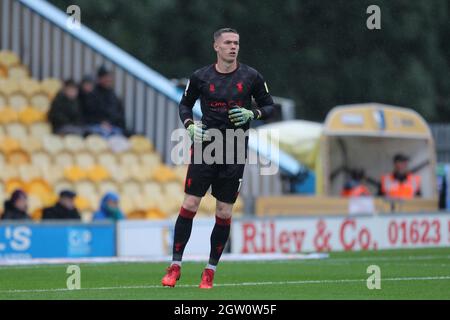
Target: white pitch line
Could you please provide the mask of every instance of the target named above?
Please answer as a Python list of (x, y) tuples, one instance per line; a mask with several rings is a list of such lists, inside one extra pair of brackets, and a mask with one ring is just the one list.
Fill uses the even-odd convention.
[[(314, 284), (339, 283), (366, 282), (368, 279), (330, 279), (326, 280), (308, 280), (286, 281), (252, 282), (215, 284), (214, 287), (225, 287), (248, 286), (280, 285)], [(106, 287), (86, 288), (82, 288), (78, 290), (70, 290), (66, 288), (44, 289), (30, 289), (28, 290), (24, 289), (0, 290), (0, 293), (12, 294), (17, 293), (37, 293), (48, 292), (83, 291), (106, 290), (116, 290), (139, 289), (168, 289), (159, 285), (150, 285), (146, 286), (128, 286)], [(442, 280), (450, 280), (450, 276), (435, 276), (431, 277), (407, 277), (383, 278), (382, 281), (419, 281)], [(195, 288), (199, 285), (177, 285), (178, 288)]]

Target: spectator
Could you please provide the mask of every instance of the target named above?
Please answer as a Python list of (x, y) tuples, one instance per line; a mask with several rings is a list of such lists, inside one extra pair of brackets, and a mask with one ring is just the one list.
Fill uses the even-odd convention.
[(2, 216), (2, 220), (29, 220), (30, 218), (27, 213), (28, 205), (27, 196), (25, 192), (20, 189), (16, 189), (12, 194), (9, 200), (5, 201), (4, 206), (4, 212)]
[(90, 133), (98, 134), (107, 137), (124, 134), (125, 128), (125, 123), (123, 107), (121, 102), (114, 92), (113, 87), (113, 74), (103, 66), (98, 69), (97, 76), (97, 84), (92, 93), (92, 99), (88, 99), (84, 106), (84, 116), (89, 126)]
[(350, 178), (346, 182), (341, 193), (341, 196), (346, 197), (371, 196), (371, 192), (365, 184), (365, 173), (363, 169), (355, 169), (350, 171)]
[(64, 190), (60, 192), (58, 202), (52, 207), (44, 209), (42, 218), (43, 220), (58, 219), (63, 219), (80, 220), (80, 214), (75, 206), (74, 199), (76, 197), (76, 193), (68, 190)]
[(64, 81), (64, 86), (56, 96), (51, 105), (48, 115), (48, 119), (52, 126), (53, 133), (60, 134), (77, 134), (82, 135), (84, 131), (82, 115), (78, 100), (78, 88), (75, 82), (71, 79)]
[(87, 111), (91, 105), (96, 102), (91, 101), (93, 100), (93, 93), (95, 86), (95, 82), (93, 77), (89, 75), (85, 75), (87, 76), (84, 76), (81, 82), (79, 87), (79, 91), (78, 95), (80, 108), (82, 113), (83, 114), (85, 119), (87, 119), (88, 115)]
[(381, 179), (381, 184), (379, 194), (393, 198), (402, 199), (410, 199), (416, 196), (421, 196), (421, 181), (420, 176), (414, 174), (409, 171), (408, 167), (408, 163), (409, 159), (406, 155), (400, 153), (395, 155), (393, 160), (394, 164), (394, 172), (383, 175)]
[(120, 220), (124, 219), (124, 215), (119, 207), (119, 197), (116, 193), (112, 192), (107, 192), (103, 197), (101, 201), (100, 208), (97, 212), (94, 213), (93, 220), (103, 220), (105, 219)]

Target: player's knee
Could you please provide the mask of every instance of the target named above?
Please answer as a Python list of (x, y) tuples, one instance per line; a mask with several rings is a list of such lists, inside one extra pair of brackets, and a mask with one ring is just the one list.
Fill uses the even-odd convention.
[(193, 212), (197, 212), (198, 208), (200, 204), (201, 198), (192, 196), (186, 196), (183, 202), (183, 208)]
[(231, 218), (232, 214), (232, 205), (228, 204), (220, 203), (218, 203), (216, 207), (216, 216), (223, 219), (227, 219)]

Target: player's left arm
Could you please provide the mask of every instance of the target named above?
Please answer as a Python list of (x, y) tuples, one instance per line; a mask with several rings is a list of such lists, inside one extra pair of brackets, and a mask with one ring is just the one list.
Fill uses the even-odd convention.
[(269, 118), (273, 115), (275, 109), (273, 100), (269, 92), (267, 84), (261, 74), (257, 72), (257, 75), (253, 83), (251, 94), (254, 98), (256, 102), (257, 107), (252, 110), (254, 114), (254, 119), (265, 120)]
[(229, 113), (229, 117), (232, 123), (233, 122), (235, 126), (240, 126), (254, 119), (259, 119), (263, 120), (267, 119), (271, 117), (274, 111), (273, 100), (270, 94), (266, 83), (261, 75), (258, 72), (252, 85), (250, 93), (256, 101), (257, 107), (250, 110), (243, 108), (230, 109)]

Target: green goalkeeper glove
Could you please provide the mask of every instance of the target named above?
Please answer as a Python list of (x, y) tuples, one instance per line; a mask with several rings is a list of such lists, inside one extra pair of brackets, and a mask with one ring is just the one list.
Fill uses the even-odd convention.
[(210, 136), (207, 130), (203, 129), (207, 126), (200, 124), (202, 125), (196, 124), (190, 124), (187, 129), (189, 135), (191, 139), (195, 142), (196, 142), (210, 141)]
[(228, 111), (230, 121), (236, 126), (240, 126), (248, 122), (249, 121), (254, 119), (254, 113), (250, 110), (243, 108), (235, 108)]

